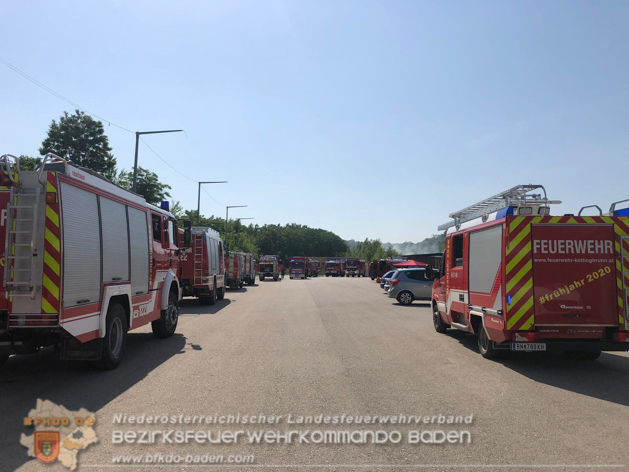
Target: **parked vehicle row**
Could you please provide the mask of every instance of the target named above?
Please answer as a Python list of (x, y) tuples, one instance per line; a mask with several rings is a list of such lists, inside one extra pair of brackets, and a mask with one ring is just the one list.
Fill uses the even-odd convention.
[(325, 267), (325, 273), (326, 277), (364, 277), (367, 275), (366, 262), (363, 260), (355, 258), (330, 258), (326, 260)]

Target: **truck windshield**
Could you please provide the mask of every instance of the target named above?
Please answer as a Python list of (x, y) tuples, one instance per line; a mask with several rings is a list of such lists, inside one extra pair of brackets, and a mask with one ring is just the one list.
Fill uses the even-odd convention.
[(291, 262), (290, 265), (291, 268), (294, 269), (303, 269), (304, 267), (304, 263), (302, 262)]
[(326, 264), (326, 268), (330, 269), (334, 269), (335, 267), (335, 263), (331, 262), (327, 263)]

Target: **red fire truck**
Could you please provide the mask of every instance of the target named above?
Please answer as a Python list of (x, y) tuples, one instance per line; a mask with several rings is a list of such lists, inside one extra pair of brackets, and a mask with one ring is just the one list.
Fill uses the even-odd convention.
[(236, 252), (230, 252), (225, 256), (226, 278), (226, 284), (231, 289), (237, 289), (242, 288), (244, 284), (245, 266), (245, 260), (244, 253)]
[(179, 265), (176, 221), (168, 211), (149, 204), (141, 197), (116, 186), (95, 172), (72, 165), (69, 161), (50, 154), (45, 157), (39, 171), (20, 171), (17, 179), (11, 179), (11, 195), (5, 226), (7, 230), (4, 272), (4, 285), (9, 301), (7, 309), (1, 316), (3, 323), (0, 327), (0, 361), (4, 361), (10, 354), (34, 353), (42, 346), (58, 345), (61, 359), (95, 360), (103, 369), (116, 368), (122, 360), (127, 340), (127, 331), (151, 323), (154, 335), (159, 338), (172, 337), (177, 325), (181, 290), (178, 279)]
[(381, 277), (388, 272), (394, 268), (394, 262), (403, 262), (407, 261), (407, 257), (397, 257), (395, 258), (389, 257), (385, 259), (375, 260), (370, 264), (369, 275), (372, 280), (377, 279), (378, 283)]
[(317, 277), (318, 275), (317, 266), (317, 262), (319, 262), (312, 258), (308, 258), (306, 259), (307, 265), (306, 263), (307, 267), (306, 277)]
[(289, 275), (290, 279), (297, 278), (305, 279), (307, 277), (306, 272), (307, 269), (306, 264), (306, 258), (302, 256), (294, 256), (290, 258), (289, 271)]
[(255, 262), (253, 255), (249, 253), (244, 253), (244, 282), (252, 286), (255, 282), (256, 275)]
[(441, 334), (450, 327), (476, 334), (480, 353), (487, 358), (495, 358), (504, 351), (563, 351), (567, 357), (575, 359), (596, 359), (602, 351), (629, 351), (629, 325), (627, 289), (629, 285), (629, 220), (626, 216), (627, 210), (617, 211), (613, 203), (608, 215), (582, 216), (578, 215), (550, 216), (549, 204), (556, 203), (547, 199), (545, 189), (539, 185), (520, 185), (450, 215), (454, 219), (438, 228), (447, 230), (445, 251), (438, 277), (433, 284), (432, 303), (434, 327)]
[(183, 296), (191, 296), (198, 297), (200, 305), (214, 305), (217, 299), (222, 300), (225, 294), (225, 269), (223, 253), (223, 244), (218, 232), (208, 227), (189, 227), (190, 221), (185, 221), (186, 231), (179, 230), (179, 241), (181, 264), (181, 281)]
[(272, 277), (274, 281), (278, 280), (280, 276), (281, 268), (279, 264), (279, 256), (275, 255), (260, 255), (259, 272), (259, 277), (261, 282), (267, 277)]
[(365, 261), (355, 258), (349, 258), (346, 263), (347, 265), (347, 277), (366, 276), (366, 265)]
[(336, 259), (327, 259), (325, 266), (325, 271), (326, 277), (337, 277), (341, 276), (342, 268), (341, 261)]

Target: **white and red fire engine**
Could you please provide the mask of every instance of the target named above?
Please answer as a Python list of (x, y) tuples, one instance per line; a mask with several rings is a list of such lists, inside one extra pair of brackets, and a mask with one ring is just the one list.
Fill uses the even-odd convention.
[(347, 265), (347, 270), (346, 277), (366, 276), (366, 265), (365, 261), (355, 258), (349, 258), (346, 263)]
[(226, 279), (223, 248), (223, 243), (218, 232), (208, 227), (189, 227), (190, 221), (183, 222), (187, 226), (184, 231), (179, 230), (179, 246), (181, 250), (181, 273), (180, 277), (182, 288), (183, 296), (193, 296), (198, 297), (200, 305), (214, 305), (216, 301), (224, 298), (226, 287)]
[(438, 278), (434, 281), (432, 301), (434, 328), (443, 334), (449, 327), (477, 334), (479, 351), (486, 358), (497, 357), (503, 350), (524, 351), (563, 351), (567, 357), (575, 359), (596, 359), (602, 351), (629, 351), (629, 323), (627, 289), (629, 285), (629, 219), (626, 210), (617, 211), (613, 203), (609, 215), (584, 216), (578, 215), (550, 216), (550, 203), (561, 203), (548, 200), (545, 189), (538, 185), (520, 185), (450, 215), (454, 219), (438, 228), (446, 231), (446, 246)]
[(249, 285), (253, 285), (255, 283), (256, 275), (255, 261), (253, 255), (249, 253), (244, 253), (244, 282)]
[(95, 360), (104, 368), (113, 369), (121, 362), (126, 345), (127, 331), (151, 323), (153, 332), (159, 338), (171, 337), (177, 325), (179, 311), (180, 289), (178, 277), (179, 250), (176, 244), (177, 228), (173, 215), (166, 210), (150, 205), (141, 197), (111, 183), (95, 172), (75, 166), (68, 161), (53, 155), (46, 155), (39, 171), (20, 171), (16, 179), (11, 179), (11, 192), (6, 221), (6, 241), (4, 271), (4, 286), (8, 299), (0, 332), (0, 361), (12, 354), (31, 353), (46, 345), (59, 345), (61, 359)]
[(236, 252), (230, 252), (225, 256), (226, 276), (226, 284), (231, 289), (238, 289), (243, 287), (244, 283), (245, 262), (244, 253)]
[(307, 258), (302, 256), (294, 256), (290, 258), (289, 269), (289, 279), (295, 279), (299, 278), (304, 279), (307, 277), (306, 270), (307, 272)]
[(260, 281), (264, 281), (265, 277), (272, 277), (274, 281), (278, 280), (280, 276), (279, 255), (261, 255), (259, 265), (259, 275)]

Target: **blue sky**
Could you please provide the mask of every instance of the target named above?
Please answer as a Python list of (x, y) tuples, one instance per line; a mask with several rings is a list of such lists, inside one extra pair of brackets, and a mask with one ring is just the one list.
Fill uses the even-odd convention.
[[(187, 208), (197, 208), (197, 180), (228, 180), (230, 184), (206, 186), (202, 196), (202, 213), (224, 216), (226, 205), (249, 205), (231, 212), (229, 217), (256, 217), (251, 223), (297, 223), (328, 229), (347, 239), (380, 238), (388, 242), (417, 241), (435, 233), (450, 213), (519, 183), (544, 184), (551, 198), (564, 200), (556, 213), (577, 212), (582, 205), (597, 204), (607, 209), (611, 202), (629, 197), (626, 181), (629, 135), (629, 3), (618, 1), (260, 1), (32, 1), (3, 3), (0, 24), (3, 38), (0, 57), (88, 111), (130, 130), (184, 129), (186, 134), (148, 136), (143, 139), (183, 175), (177, 174), (142, 144), (139, 161), (172, 187), (172, 196)], [(0, 151), (35, 156), (52, 119), (74, 108), (0, 64)], [(135, 135), (104, 122), (119, 168), (132, 169)]]

